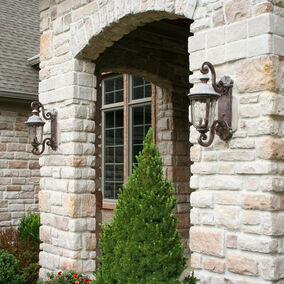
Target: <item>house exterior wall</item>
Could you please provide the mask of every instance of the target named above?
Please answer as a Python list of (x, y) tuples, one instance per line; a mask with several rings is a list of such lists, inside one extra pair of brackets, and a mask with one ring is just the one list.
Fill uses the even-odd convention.
[[(191, 196), (191, 227), (190, 234), (191, 264), (202, 283), (266, 283), (279, 282), (284, 278), (283, 271), (284, 256), (283, 243), (284, 228), (283, 197), (284, 182), (283, 173), (283, 105), (283, 67), (284, 46), (283, 17), (283, 1), (270, 2), (245, 0), (217, 1), (151, 1), (59, 1), (53, 4), (46, 0), (40, 0), (41, 20), (41, 42), (40, 101), (48, 108), (59, 109), (59, 149), (55, 152), (49, 150), (40, 158), (41, 170), (41, 189), (39, 196), (42, 223), (40, 235), (42, 240), (40, 257), (41, 277), (48, 271), (66, 270), (71, 269), (88, 273), (94, 270), (96, 255), (96, 194), (99, 184), (98, 178), (100, 169), (96, 152), (97, 135), (96, 110), (97, 92), (94, 60), (113, 42), (142, 24), (166, 18), (186, 17), (195, 21), (190, 28), (195, 35), (189, 38), (190, 69), (194, 72), (190, 79), (192, 83), (196, 82), (202, 61), (209, 60), (215, 65), (218, 78), (225, 74), (231, 76), (235, 83), (233, 87), (235, 132), (230, 142), (222, 142), (216, 137), (213, 146), (205, 149), (196, 144), (197, 134), (191, 126), (189, 139), (195, 145), (191, 148), (192, 174), (190, 185), (195, 191)], [(160, 117), (157, 128), (162, 132), (163, 125), (171, 126)]]
[(30, 114), (27, 107), (17, 107), (17, 104), (13, 104), (13, 108), (6, 107), (7, 103), (2, 101), (0, 109), (0, 200), (0, 227), (3, 228), (17, 226), (24, 213), (29, 209), (33, 211), (38, 211), (38, 200), (37, 195), (39, 187), (39, 177), (40, 175), (38, 157), (36, 157), (30, 153), (30, 146), (28, 142), (27, 128), (24, 123)]

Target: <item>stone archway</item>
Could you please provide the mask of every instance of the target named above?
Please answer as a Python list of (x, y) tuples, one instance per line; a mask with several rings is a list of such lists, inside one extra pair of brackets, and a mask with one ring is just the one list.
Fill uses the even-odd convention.
[[(114, 7), (114, 1), (100, 1), (98, 7), (95, 1), (76, 7), (64, 1), (56, 5), (49, 6), (48, 10), (55, 18), (52, 26), (41, 34), (41, 42), (40, 101), (50, 108), (59, 108), (59, 146), (56, 152), (48, 151), (41, 159), (41, 190), (39, 197), (42, 224), (40, 234), (42, 242), (40, 256), (41, 274), (44, 278), (46, 272), (72, 269), (80, 272), (91, 273), (95, 267), (97, 238), (96, 233), (96, 213), (94, 209), (99, 203), (96, 197), (96, 191), (99, 185), (100, 165), (97, 143), (99, 139), (96, 132), (99, 128), (96, 118), (97, 112), (98, 95), (95, 88), (97, 79), (95, 75), (98, 69), (111, 68), (105, 57), (106, 66), (100, 63), (100, 54), (109, 52), (107, 48), (122, 42), (126, 39), (125, 35), (149, 23), (169, 19), (176, 19), (174, 23), (163, 23), (176, 27), (180, 25), (177, 19), (183, 19), (193, 13), (196, 1), (163, 1), (157, 6), (153, 6), (149, 3), (145, 6), (145, 2), (135, 1), (121, 13), (122, 3)], [(155, 72), (142, 66), (136, 69), (129, 64), (121, 65), (119, 61), (114, 68), (121, 72), (125, 71), (144, 76), (167, 90), (161, 98), (168, 108), (159, 121), (161, 125), (161, 147), (164, 147), (164, 156), (169, 149), (175, 157), (168, 163), (168, 176), (176, 180), (180, 205), (177, 210), (186, 226), (180, 228), (183, 233), (185, 246), (188, 246), (188, 222), (189, 218), (188, 203), (189, 158), (185, 159), (178, 152), (177, 148), (187, 139), (183, 128), (187, 119), (187, 105), (177, 97), (188, 92), (187, 80), (189, 73), (187, 51), (187, 36), (183, 44), (185, 50), (180, 61), (182, 71), (170, 72), (172, 68), (169, 63), (168, 69), (161, 69)], [(188, 173), (185, 175), (186, 181), (181, 180), (181, 168), (187, 168)], [(179, 173), (172, 163), (176, 163), (179, 168)], [(181, 104), (184, 109), (180, 113)], [(161, 57), (158, 62), (166, 58)], [(44, 19), (45, 10), (42, 13)]]

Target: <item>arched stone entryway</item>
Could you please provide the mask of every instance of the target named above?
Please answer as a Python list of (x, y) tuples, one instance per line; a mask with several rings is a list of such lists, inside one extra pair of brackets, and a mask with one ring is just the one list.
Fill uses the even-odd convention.
[[(194, 225), (191, 230), (190, 245), (193, 252), (192, 265), (198, 277), (205, 283), (267, 283), (283, 281), (283, 185), (283, 66), (283, 31), (277, 27), (283, 24), (282, 1), (267, 2), (243, 0), (213, 1), (168, 0), (70, 1), (51, 1), (41, 0), (41, 43), (40, 100), (48, 109), (55, 108), (59, 110), (59, 147), (57, 152), (47, 151), (40, 160), (41, 168), (41, 190), (39, 194), (41, 214), (41, 275), (48, 271), (66, 270), (71, 269), (88, 272), (94, 270), (96, 255), (96, 217), (93, 209), (98, 201), (95, 195), (100, 173), (96, 142), (98, 138), (95, 133), (98, 128), (96, 107), (98, 100), (96, 72), (96, 62), (100, 66), (100, 54), (108, 54), (108, 49), (127, 38), (132, 32), (154, 22), (181, 19), (193, 19), (192, 30), (195, 34), (189, 41), (190, 68), (193, 72), (192, 81), (197, 77), (197, 71), (203, 61), (208, 60), (215, 65), (218, 77), (228, 73), (235, 81), (233, 92), (235, 103), (236, 132), (231, 140), (225, 143), (216, 138), (214, 145), (205, 150), (196, 144), (197, 132), (191, 131), (191, 141), (195, 145), (191, 148), (192, 170), (191, 187), (197, 190), (191, 196), (191, 221)], [(182, 92), (174, 77), (165, 79), (162, 72), (143, 73), (144, 67), (136, 69), (129, 63), (125, 67), (121, 61), (117, 70), (110, 70), (110, 65), (105, 67), (107, 71), (128, 72), (143, 76), (171, 92), (170, 104), (174, 109), (181, 101), (173, 102)], [(160, 119), (161, 127), (178, 124), (177, 116), (172, 120)], [(165, 137), (172, 137), (176, 134), (165, 131)], [(171, 117), (176, 112), (171, 110)], [(166, 95), (165, 100), (170, 103)]]
[[(115, 4), (112, 0), (98, 3), (93, 2), (77, 9), (73, 7), (71, 14), (73, 22), (66, 33), (61, 34), (55, 23), (52, 29), (42, 33), (40, 100), (60, 110), (59, 115), (59, 147), (57, 152), (50, 152), (41, 158), (42, 172), (40, 200), (42, 227), (41, 226), (42, 251), (40, 256), (41, 276), (48, 271), (73, 269), (91, 274), (95, 267), (97, 239), (97, 224), (95, 208), (100, 209), (99, 197), (101, 165), (100, 156), (100, 113), (98, 104), (100, 100), (97, 85), (99, 74), (106, 71), (125, 72), (140, 76), (160, 87), (157, 111), (157, 136), (165, 165), (165, 172), (174, 182), (177, 189), (179, 226), (185, 247), (188, 251), (189, 219), (189, 149), (187, 117), (188, 105), (186, 95), (189, 89), (188, 79), (189, 73), (187, 44), (190, 22), (185, 16), (193, 13), (195, 1), (182, 5), (181, 1), (160, 4), (154, 7), (139, 1), (131, 6), (136, 11), (129, 15), (127, 10), (120, 14), (121, 5), (116, 6), (118, 12), (108, 12), (109, 7)], [(62, 15), (57, 14), (56, 23), (62, 24), (63, 29), (70, 16), (62, 11)], [(121, 47), (124, 54), (117, 58), (117, 51)], [(141, 41), (146, 45), (143, 55), (141, 48)], [(148, 42), (142, 38), (148, 33)], [(62, 50), (62, 43), (66, 44), (66, 49)], [(142, 60), (138, 57), (142, 55), (147, 56)], [(140, 44), (132, 44), (135, 40)], [(153, 41), (156, 37), (155, 47)]]

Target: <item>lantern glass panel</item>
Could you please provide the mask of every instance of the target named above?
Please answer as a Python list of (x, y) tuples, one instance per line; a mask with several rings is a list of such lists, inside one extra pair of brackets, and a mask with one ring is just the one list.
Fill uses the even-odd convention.
[(29, 126), (29, 143), (32, 143), (41, 144), (43, 136), (43, 126), (38, 126), (32, 125), (34, 126)]
[[(205, 98), (203, 99), (193, 99), (191, 102), (192, 119), (192, 123), (196, 129), (208, 129), (212, 126), (214, 119), (215, 115), (216, 99), (213, 99), (209, 100)], [(208, 106), (208, 114), (207, 113), (206, 109), (207, 109)]]

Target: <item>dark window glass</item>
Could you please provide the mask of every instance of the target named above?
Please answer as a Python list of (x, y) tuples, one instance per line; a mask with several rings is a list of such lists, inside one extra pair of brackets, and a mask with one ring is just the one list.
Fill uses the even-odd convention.
[(118, 77), (104, 80), (104, 103), (105, 105), (114, 103), (123, 102), (123, 76), (120, 76)]
[(151, 97), (152, 93), (151, 88), (151, 83), (144, 80), (144, 79), (133, 76), (132, 79), (132, 85), (133, 93), (132, 97), (134, 100), (137, 99), (143, 99), (141, 98)]
[(123, 122), (123, 110), (105, 111), (105, 127), (104, 131), (105, 135), (104, 152), (104, 198), (109, 199), (116, 199), (118, 192), (119, 188), (123, 182), (123, 145), (124, 141)]
[(133, 116), (132, 137), (132, 160), (135, 164), (137, 162), (136, 157), (142, 149), (143, 147), (143, 141), (148, 131), (148, 130), (151, 126), (151, 105), (144, 105), (146, 106), (134, 107), (133, 108)]

